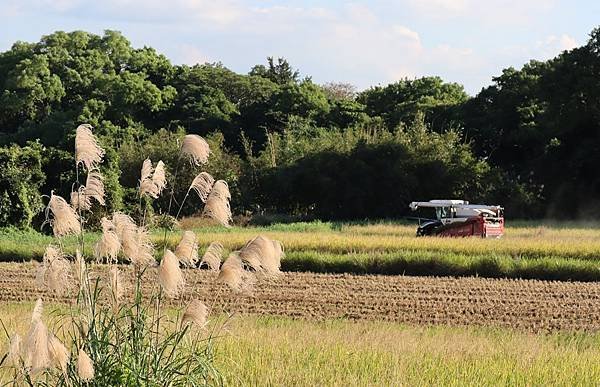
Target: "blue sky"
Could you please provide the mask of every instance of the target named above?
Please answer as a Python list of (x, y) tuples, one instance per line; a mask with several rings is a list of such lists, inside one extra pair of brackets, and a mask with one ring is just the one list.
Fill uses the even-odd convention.
[(379, 84), (386, 84), (405, 77), (440, 75), (444, 80), (462, 83), (470, 94), (475, 94), (506, 66), (520, 67), (530, 59), (549, 59), (564, 50), (585, 44), (590, 31), (600, 24), (600, 1), (518, 0), (411, 0), (340, 1), (143, 0), (0, 0), (0, 51), (8, 50), (15, 40), (38, 41), (41, 36), (57, 30), (84, 30), (100, 34), (105, 29), (119, 30), (137, 47), (152, 46), (176, 63), (220, 62), (235, 71), (245, 73), (255, 64), (264, 63), (267, 56), (285, 57), (305, 75), (311, 75), (315, 82), (348, 82), (360, 89)]

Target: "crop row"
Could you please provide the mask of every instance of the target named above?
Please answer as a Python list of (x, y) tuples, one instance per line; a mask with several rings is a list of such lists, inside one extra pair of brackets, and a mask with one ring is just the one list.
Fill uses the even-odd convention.
[[(305, 273), (286, 273), (275, 279), (264, 278), (255, 283), (250, 292), (242, 294), (233, 294), (221, 284), (216, 283), (216, 275), (210, 271), (186, 270), (188, 292), (185, 297), (198, 296), (217, 310), (233, 310), (246, 314), (262, 314), (287, 316), (317, 320), (337, 318), (390, 321), (414, 324), (427, 324), (494, 326), (507, 327), (536, 332), (545, 331), (570, 330), (596, 331), (600, 329), (600, 284), (587, 283), (473, 278), (440, 278), (371, 275), (361, 276), (344, 274), (332, 275)], [(46, 294), (36, 288), (34, 269), (31, 264), (1, 264), (2, 274), (0, 278), (0, 301), (30, 301), (39, 296), (67, 303), (74, 295), (58, 297)], [(149, 276), (145, 282), (147, 287), (157, 286)], [(101, 276), (106, 268), (96, 267), (95, 272)], [(184, 305), (182, 301), (175, 305)]]

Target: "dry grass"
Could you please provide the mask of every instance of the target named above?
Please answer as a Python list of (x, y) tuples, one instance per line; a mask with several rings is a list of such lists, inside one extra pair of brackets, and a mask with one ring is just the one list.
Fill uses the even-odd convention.
[[(228, 325), (228, 333), (216, 340), (217, 362), (228, 385), (290, 385), (303, 386), (326, 385), (448, 385), (452, 386), (477, 385), (595, 385), (600, 378), (600, 335), (570, 334), (535, 335), (503, 329), (475, 328), (419, 327), (380, 322), (352, 322), (341, 320), (318, 322), (268, 317), (235, 317)], [(0, 313), (10, 330), (25, 333), (31, 304), (8, 303), (0, 306)], [(9, 343), (5, 337), (0, 337), (0, 348), (7, 348)]]

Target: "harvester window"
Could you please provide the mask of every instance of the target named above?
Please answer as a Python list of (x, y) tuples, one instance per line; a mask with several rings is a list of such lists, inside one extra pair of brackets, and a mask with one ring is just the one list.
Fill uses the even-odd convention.
[(438, 220), (439, 220), (452, 217), (451, 212), (451, 208), (449, 207), (437, 207), (436, 210), (436, 215)]

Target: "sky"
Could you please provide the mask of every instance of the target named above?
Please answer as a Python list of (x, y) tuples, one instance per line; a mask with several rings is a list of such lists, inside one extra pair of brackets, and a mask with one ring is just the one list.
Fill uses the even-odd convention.
[(83, 30), (99, 34), (108, 29), (121, 31), (135, 47), (151, 46), (166, 56), (175, 64), (218, 62), (239, 73), (247, 73), (253, 65), (266, 63), (267, 56), (284, 57), (304, 76), (311, 76), (316, 83), (340, 82), (353, 84), (360, 90), (377, 85), (384, 85), (401, 79), (437, 75), (446, 81), (462, 83), (471, 96), (492, 83), (492, 78), (509, 66), (519, 68), (531, 59), (546, 60), (564, 51), (585, 44), (592, 29), (600, 25), (600, 0), (417, 0), (331, 1), (155, 0), (0, 0), (0, 51), (7, 51), (15, 41), (37, 42), (43, 36), (58, 30), (66, 31)]

